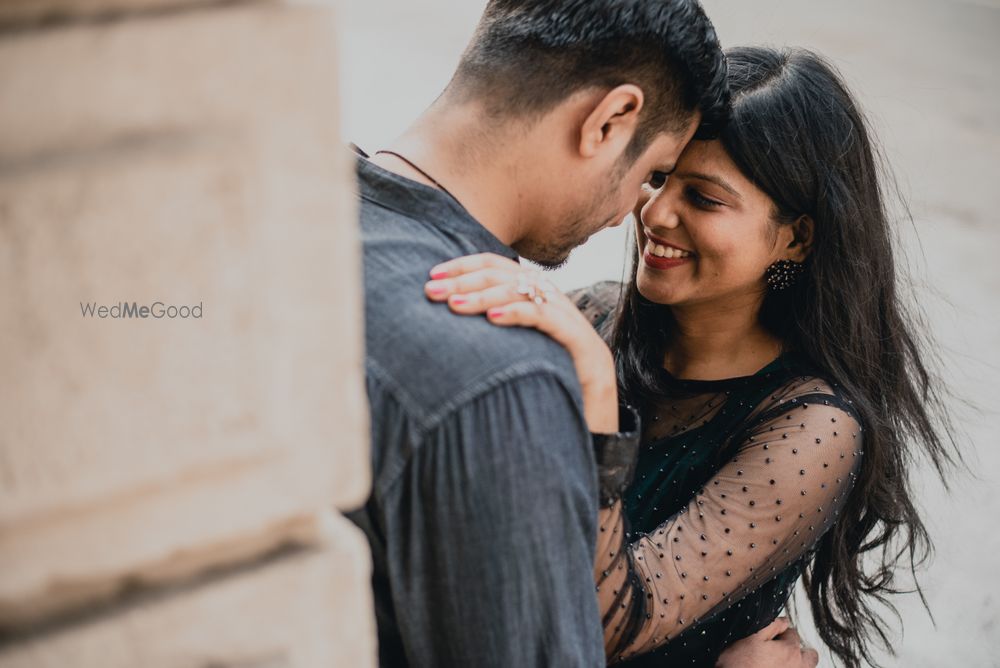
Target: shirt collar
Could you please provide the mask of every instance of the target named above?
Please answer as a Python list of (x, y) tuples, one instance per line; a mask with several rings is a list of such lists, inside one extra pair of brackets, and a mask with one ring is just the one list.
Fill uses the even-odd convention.
[(459, 233), (471, 241), (484, 252), (492, 252), (516, 261), (519, 255), (508, 246), (504, 244), (470, 215), (466, 209), (440, 190), (409, 179), (382, 168), (369, 160), (354, 146), (360, 198), (413, 219), (424, 221)]

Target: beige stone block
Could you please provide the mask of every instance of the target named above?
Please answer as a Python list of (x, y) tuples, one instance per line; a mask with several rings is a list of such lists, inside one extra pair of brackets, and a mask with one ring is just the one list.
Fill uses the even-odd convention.
[[(0, 517), (0, 628), (113, 594), (130, 581), (198, 570), (282, 542), (295, 523), (332, 504), (344, 508), (363, 503), (370, 483), (363, 379), (360, 262), (349, 159), (337, 140), (334, 21), (326, 9), (253, 6), (120, 24), (83, 27), (0, 39), (0, 213)], [(202, 306), (198, 319), (83, 317), (80, 303)]]
[(207, 5), (218, 4), (218, 0), (4, 0), (0, 5), (0, 29), (16, 30), (48, 29), (55, 25), (61, 25), (78, 22), (109, 21), (118, 21), (145, 16), (157, 16), (172, 12), (188, 11)]
[(279, 141), (309, 139), (315, 150), (328, 152), (338, 142), (337, 53), (335, 12), (326, 5), (252, 2), (104, 23), (69, 25), (42, 31), (24, 31), (0, 36), (0, 166), (89, 150), (114, 140), (136, 142), (152, 137), (199, 131), (232, 132), (265, 131)]
[(164, 13), (189, 10), (201, 5), (212, 5), (214, 0), (3, 0), (0, 4), (0, 29), (10, 30), (48, 28), (55, 24), (63, 24), (75, 22), (124, 20), (131, 17), (160, 15)]
[(78, 619), (66, 620), (27, 638), (17, 638), (0, 648), (0, 668), (225, 668), (310, 668), (337, 667), (364, 668), (376, 663), (375, 635), (369, 586), (370, 564), (366, 544), (360, 533), (343, 519), (333, 518), (318, 549), (292, 550), (234, 568), (230, 571), (180, 584), (164, 591), (137, 591), (114, 606)]

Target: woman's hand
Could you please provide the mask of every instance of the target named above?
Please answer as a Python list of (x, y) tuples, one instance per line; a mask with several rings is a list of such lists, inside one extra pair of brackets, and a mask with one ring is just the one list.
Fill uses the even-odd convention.
[(760, 631), (729, 646), (720, 656), (716, 664), (716, 668), (816, 668), (819, 658), (818, 653), (813, 649), (803, 646), (799, 634), (786, 617), (780, 617)]
[(613, 433), (618, 431), (618, 404), (616, 374), (613, 357), (607, 346), (587, 320), (570, 300), (537, 272), (525, 268), (510, 259), (494, 254), (487, 253), (467, 256), (439, 265), (431, 270), (431, 281), (426, 284), (425, 292), (431, 301), (446, 302), (454, 313), (464, 315), (486, 314), (489, 321), (498, 326), (532, 327), (552, 337), (570, 352), (582, 387), (586, 419), (591, 433)]

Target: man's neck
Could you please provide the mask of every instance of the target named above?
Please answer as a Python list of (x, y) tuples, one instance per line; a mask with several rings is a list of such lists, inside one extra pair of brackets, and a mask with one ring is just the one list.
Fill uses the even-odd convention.
[(373, 156), (372, 161), (383, 168), (415, 181), (435, 187), (429, 176), (449, 193), (482, 225), (507, 246), (512, 246), (523, 236), (521, 207), (524, 201), (522, 186), (525, 171), (531, 163), (522, 164), (518, 159), (516, 142), (502, 140), (497, 131), (489, 126), (472, 105), (452, 106), (439, 103), (427, 111), (399, 138), (386, 148), (401, 155), (425, 172), (426, 176), (395, 156), (383, 153)]
[(751, 375), (775, 359), (782, 352), (781, 341), (762, 328), (757, 316), (761, 299), (759, 295), (748, 295), (728, 300), (726, 304), (702, 304), (671, 308), (678, 327), (676, 337), (667, 350), (664, 361), (665, 366), (675, 377), (705, 380), (714, 380)]

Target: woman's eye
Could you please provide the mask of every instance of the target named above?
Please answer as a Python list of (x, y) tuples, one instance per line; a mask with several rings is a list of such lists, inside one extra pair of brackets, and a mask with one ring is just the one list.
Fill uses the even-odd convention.
[(658, 171), (653, 171), (647, 183), (652, 189), (657, 190), (663, 187), (666, 183), (669, 176), (666, 172)]
[(694, 204), (697, 206), (707, 208), (722, 206), (722, 203), (706, 198), (699, 193), (696, 189), (690, 187), (685, 190), (686, 197)]

